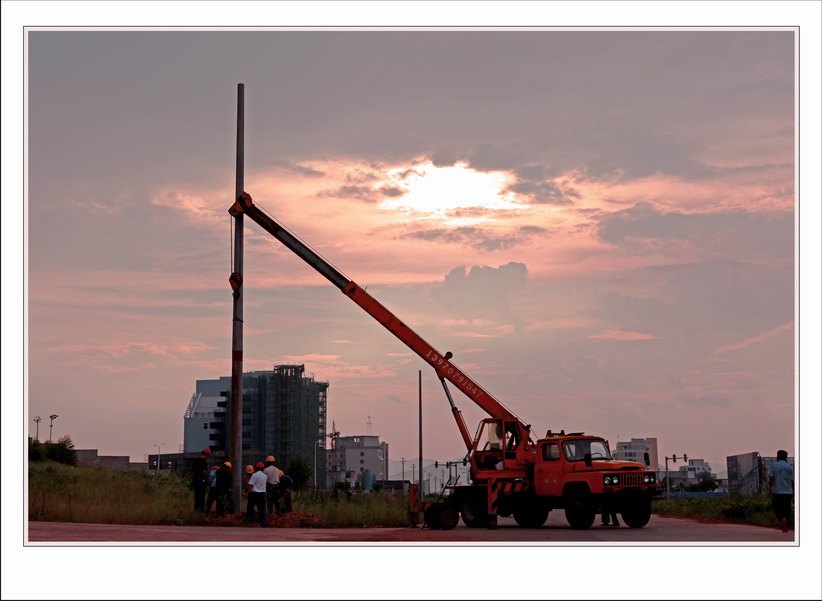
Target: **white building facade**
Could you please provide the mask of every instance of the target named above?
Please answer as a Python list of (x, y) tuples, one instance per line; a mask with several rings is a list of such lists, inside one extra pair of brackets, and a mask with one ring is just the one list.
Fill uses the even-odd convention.
[(659, 466), (658, 459), (657, 442), (657, 438), (631, 438), (629, 442), (623, 441), (617, 441), (615, 449), (612, 449), (612, 457), (617, 460), (632, 461), (645, 465), (645, 454), (648, 453), (648, 462), (647, 466), (651, 469), (656, 471)]
[(354, 487), (371, 488), (376, 483), (382, 480), (388, 479), (388, 443), (379, 441), (379, 436), (371, 435), (361, 435), (357, 436), (341, 436), (336, 439), (336, 465), (333, 464), (332, 453), (327, 453), (327, 472), (331, 480), (327, 484), (332, 487), (336, 482), (343, 481)]

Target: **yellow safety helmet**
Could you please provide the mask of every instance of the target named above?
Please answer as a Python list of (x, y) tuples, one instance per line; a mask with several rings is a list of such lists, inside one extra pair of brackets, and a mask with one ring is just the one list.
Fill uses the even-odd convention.
[(274, 456), (270, 455), (267, 457), (266, 458), (266, 462), (275, 462), (276, 460), (276, 458)]
[(231, 462), (227, 461), (225, 461), (223, 465), (227, 466), (228, 468), (232, 468), (232, 466)]
[(254, 469), (252, 465), (247, 465), (245, 469), (246, 472), (249, 473), (253, 473), (254, 471)]

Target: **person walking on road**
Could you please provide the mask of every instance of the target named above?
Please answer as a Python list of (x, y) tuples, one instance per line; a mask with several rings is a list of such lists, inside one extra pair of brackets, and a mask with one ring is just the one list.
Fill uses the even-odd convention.
[(275, 465), (276, 458), (270, 454), (265, 461), (266, 466), (263, 471), (267, 478), (266, 490), (267, 498), (267, 511), (272, 514), (277, 513), (282, 513), (279, 502), (280, 498), (279, 479), (280, 470)]
[(206, 490), (208, 486), (208, 468), (207, 463), (211, 451), (207, 448), (201, 452), (200, 456), (194, 459), (192, 463), (192, 483), (194, 491), (194, 509), (204, 512), (206, 511)]
[(788, 452), (780, 449), (777, 453), (777, 461), (770, 466), (767, 472), (769, 493), (772, 498), (772, 506), (783, 532), (789, 532), (788, 520), (791, 513), (791, 503), (794, 497), (794, 469), (788, 462)]
[(263, 472), (264, 466), (263, 462), (258, 462), (255, 467), (255, 471), (250, 477), (247, 485), (248, 495), (247, 509), (246, 513), (245, 522), (250, 524), (253, 520), (254, 509), (256, 508), (259, 514), (260, 523), (261, 527), (267, 527), (266, 514), (266, 489), (267, 477)]

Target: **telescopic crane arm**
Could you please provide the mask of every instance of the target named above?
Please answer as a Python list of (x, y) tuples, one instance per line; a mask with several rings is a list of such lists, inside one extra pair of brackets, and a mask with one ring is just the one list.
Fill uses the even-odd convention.
[(492, 417), (518, 419), (512, 412), (450, 361), (452, 355), (449, 351), (444, 355), (435, 349), (362, 288), (345, 276), (258, 207), (244, 191), (228, 212), (232, 215), (245, 214), (307, 263), (339, 289), (354, 302), (430, 365), (434, 368), (444, 387), (459, 429), (468, 449), (472, 448), (472, 441), (461, 414), (454, 404), (445, 382), (449, 381)]

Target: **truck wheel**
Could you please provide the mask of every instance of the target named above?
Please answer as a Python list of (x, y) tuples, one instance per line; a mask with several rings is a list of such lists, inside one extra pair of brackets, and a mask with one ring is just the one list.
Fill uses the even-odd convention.
[(484, 496), (476, 495), (465, 496), (461, 509), (462, 519), (466, 526), (470, 528), (483, 528), (489, 525), (486, 502)]
[(514, 519), (519, 526), (525, 528), (538, 528), (542, 526), (547, 519), (550, 509), (546, 504), (540, 502), (535, 497), (519, 503), (514, 509), (513, 514)]
[(542, 526), (547, 519), (550, 510), (548, 508), (530, 507), (524, 510), (520, 509), (514, 511), (513, 515), (516, 522), (520, 527), (527, 528), (538, 528)]
[(456, 527), (459, 521), (459, 512), (456, 510), (449, 507), (443, 507), (440, 512), (439, 519), (441, 528), (445, 530), (450, 530)]
[(441, 507), (433, 505), (425, 509), (423, 516), (425, 525), (434, 530), (440, 529), (442, 526), (440, 516), (441, 518)]
[(595, 520), (596, 514), (587, 495), (578, 493), (571, 496), (566, 503), (565, 514), (568, 524), (575, 529), (589, 529)]
[(639, 498), (634, 500), (628, 501), (624, 504), (621, 513), (625, 524), (632, 528), (642, 528), (649, 522), (651, 514), (651, 500), (648, 498)]

